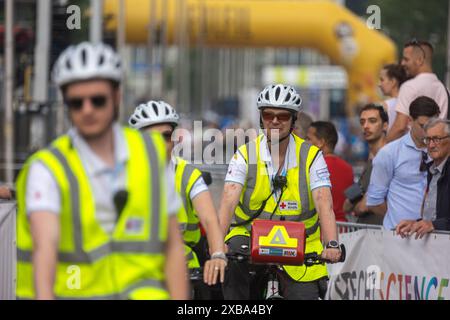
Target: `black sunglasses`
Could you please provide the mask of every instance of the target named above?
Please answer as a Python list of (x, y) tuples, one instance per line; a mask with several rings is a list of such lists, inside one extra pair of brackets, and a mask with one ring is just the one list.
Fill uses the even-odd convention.
[(89, 99), (92, 106), (96, 109), (100, 109), (105, 107), (108, 99), (108, 97), (104, 95), (93, 95), (95, 96), (85, 97), (74, 97), (65, 99), (65, 103), (68, 107), (70, 109), (75, 111), (79, 111), (83, 108), (84, 102), (85, 100)]
[(422, 151), (422, 156), (421, 163), (419, 168), (420, 172), (423, 172), (427, 170), (428, 165), (427, 163), (428, 157), (427, 153)]

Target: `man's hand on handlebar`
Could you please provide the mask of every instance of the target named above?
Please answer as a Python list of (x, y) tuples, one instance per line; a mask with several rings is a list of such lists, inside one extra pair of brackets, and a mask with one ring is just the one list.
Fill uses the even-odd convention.
[(217, 282), (218, 277), (220, 277), (220, 282), (223, 283), (224, 281), (225, 273), (225, 269), (227, 265), (227, 261), (225, 259), (217, 258), (210, 258), (212, 259), (206, 261), (204, 267), (204, 282), (209, 285), (215, 285)]
[(323, 259), (329, 261), (329, 263), (338, 263), (341, 257), (341, 250), (336, 248), (325, 248), (322, 253), (321, 256)]

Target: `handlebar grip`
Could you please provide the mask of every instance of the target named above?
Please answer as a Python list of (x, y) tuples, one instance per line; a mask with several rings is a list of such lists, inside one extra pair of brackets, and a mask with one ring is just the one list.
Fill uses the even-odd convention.
[(201, 268), (193, 268), (188, 270), (188, 274), (190, 282), (191, 281), (202, 281), (203, 279), (203, 268), (199, 267)]
[(212, 177), (210, 172), (206, 171), (202, 171), (201, 174), (202, 172), (202, 177), (206, 185), (208, 186), (212, 184)]
[(346, 249), (344, 245), (345, 244), (340, 244), (341, 255), (339, 261), (340, 262), (344, 262), (346, 258)]
[(227, 253), (226, 256), (229, 260), (240, 262), (242, 262), (249, 261), (250, 257), (250, 255), (249, 254), (245, 254), (233, 252), (229, 252), (231, 253)]
[[(305, 254), (304, 264), (308, 266), (314, 265), (315, 264), (330, 263), (331, 261), (322, 258), (321, 255), (315, 252), (310, 252), (312, 253)], [(338, 262), (344, 262), (346, 258), (346, 249), (344, 245), (345, 244), (340, 244), (341, 255), (340, 258)]]

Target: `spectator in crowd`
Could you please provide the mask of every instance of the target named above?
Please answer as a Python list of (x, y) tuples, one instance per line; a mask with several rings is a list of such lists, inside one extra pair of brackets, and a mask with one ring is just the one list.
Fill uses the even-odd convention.
[(296, 135), (305, 140), (306, 140), (307, 136), (307, 132), (313, 121), (313, 119), (311, 115), (304, 111), (300, 111), (297, 116), (297, 119), (295, 123), (294, 132)]
[(440, 118), (445, 119), (447, 116), (449, 98), (447, 88), (437, 77), (433, 72), (432, 65), (433, 47), (429, 42), (413, 40), (405, 44), (401, 64), (405, 69), (407, 76), (412, 78), (401, 85), (396, 106), (397, 115), (387, 136), (388, 142), (394, 141), (404, 135), (408, 131), (409, 117), (409, 107), (412, 101), (421, 96), (426, 96), (434, 100), (440, 108)]
[(389, 125), (388, 129), (390, 129), (395, 120), (396, 116), (396, 112), (395, 108), (397, 103), (397, 99), (399, 92), (400, 86), (405, 82), (407, 78), (405, 70), (401, 65), (397, 64), (387, 64), (380, 72), (380, 78), (379, 87), (382, 92), (384, 96), (391, 97), (383, 102), (383, 105), (388, 114), (389, 118)]
[(338, 135), (335, 127), (331, 122), (317, 121), (311, 123), (311, 125), (307, 132), (307, 140), (311, 143), (320, 148), (323, 153), (330, 175), (330, 178), (332, 187), (331, 191), (333, 200), (333, 206), (336, 218), (336, 221), (346, 221), (345, 214), (343, 210), (343, 206), (345, 199), (344, 190), (353, 184), (353, 171), (351, 165), (333, 153), (338, 140)]
[[(360, 223), (382, 225), (383, 217), (375, 214), (369, 210), (366, 203), (367, 197), (366, 193), (369, 185), (372, 168), (372, 163), (373, 159), (381, 148), (385, 146), (386, 142), (386, 134), (389, 121), (388, 114), (382, 106), (373, 104), (368, 104), (361, 109), (360, 114), (360, 124), (365, 141), (369, 144), (369, 155), (366, 166), (363, 171), (359, 181), (346, 191), (347, 198), (344, 203), (344, 212), (353, 212), (354, 215), (358, 217), (357, 222)], [(351, 190), (354, 190), (352, 194)]]
[(404, 237), (416, 233), (416, 239), (421, 238), (426, 234), (435, 230), (445, 230), (450, 231), (450, 129), (450, 121), (434, 118), (425, 125), (426, 136), (424, 140), (427, 146), (428, 152), (433, 161), (428, 170), (428, 185), (423, 206), (422, 217), (419, 221), (411, 220), (403, 220), (396, 228), (397, 233)]
[(367, 208), (376, 214), (384, 216), (383, 225), (386, 229), (393, 230), (403, 220), (415, 220), (420, 218), (421, 206), (426, 187), (427, 168), (426, 164), (428, 158), (424, 142), (425, 133), (423, 128), (430, 118), (439, 116), (439, 107), (433, 99), (424, 96), (416, 99), (412, 102), (409, 111), (412, 123), (410, 133), (405, 135), (400, 139), (388, 144), (380, 150), (374, 160), (367, 197)]

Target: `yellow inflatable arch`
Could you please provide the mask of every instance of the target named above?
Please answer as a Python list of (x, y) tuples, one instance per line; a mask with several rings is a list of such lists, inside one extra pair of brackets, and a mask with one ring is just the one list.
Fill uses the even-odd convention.
[[(154, 13), (150, 13), (151, 0), (125, 0), (126, 42), (139, 45), (147, 41), (147, 31), (151, 16), (157, 26), (165, 20), (168, 43), (173, 43), (177, 36), (179, 23), (186, 21), (190, 43), (198, 43), (198, 37), (202, 34), (202, 43), (212, 46), (255, 47), (305, 47), (315, 49), (328, 56), (334, 64), (341, 65), (347, 70), (349, 81), (347, 111), (352, 115), (353, 105), (379, 100), (376, 88), (379, 71), (384, 64), (395, 62), (397, 53), (393, 42), (378, 31), (369, 29), (365, 22), (344, 7), (329, 1), (319, 0), (315, 1), (261, 0), (153, 0)], [(117, 27), (118, 0), (105, 0), (106, 29), (113, 30)]]

